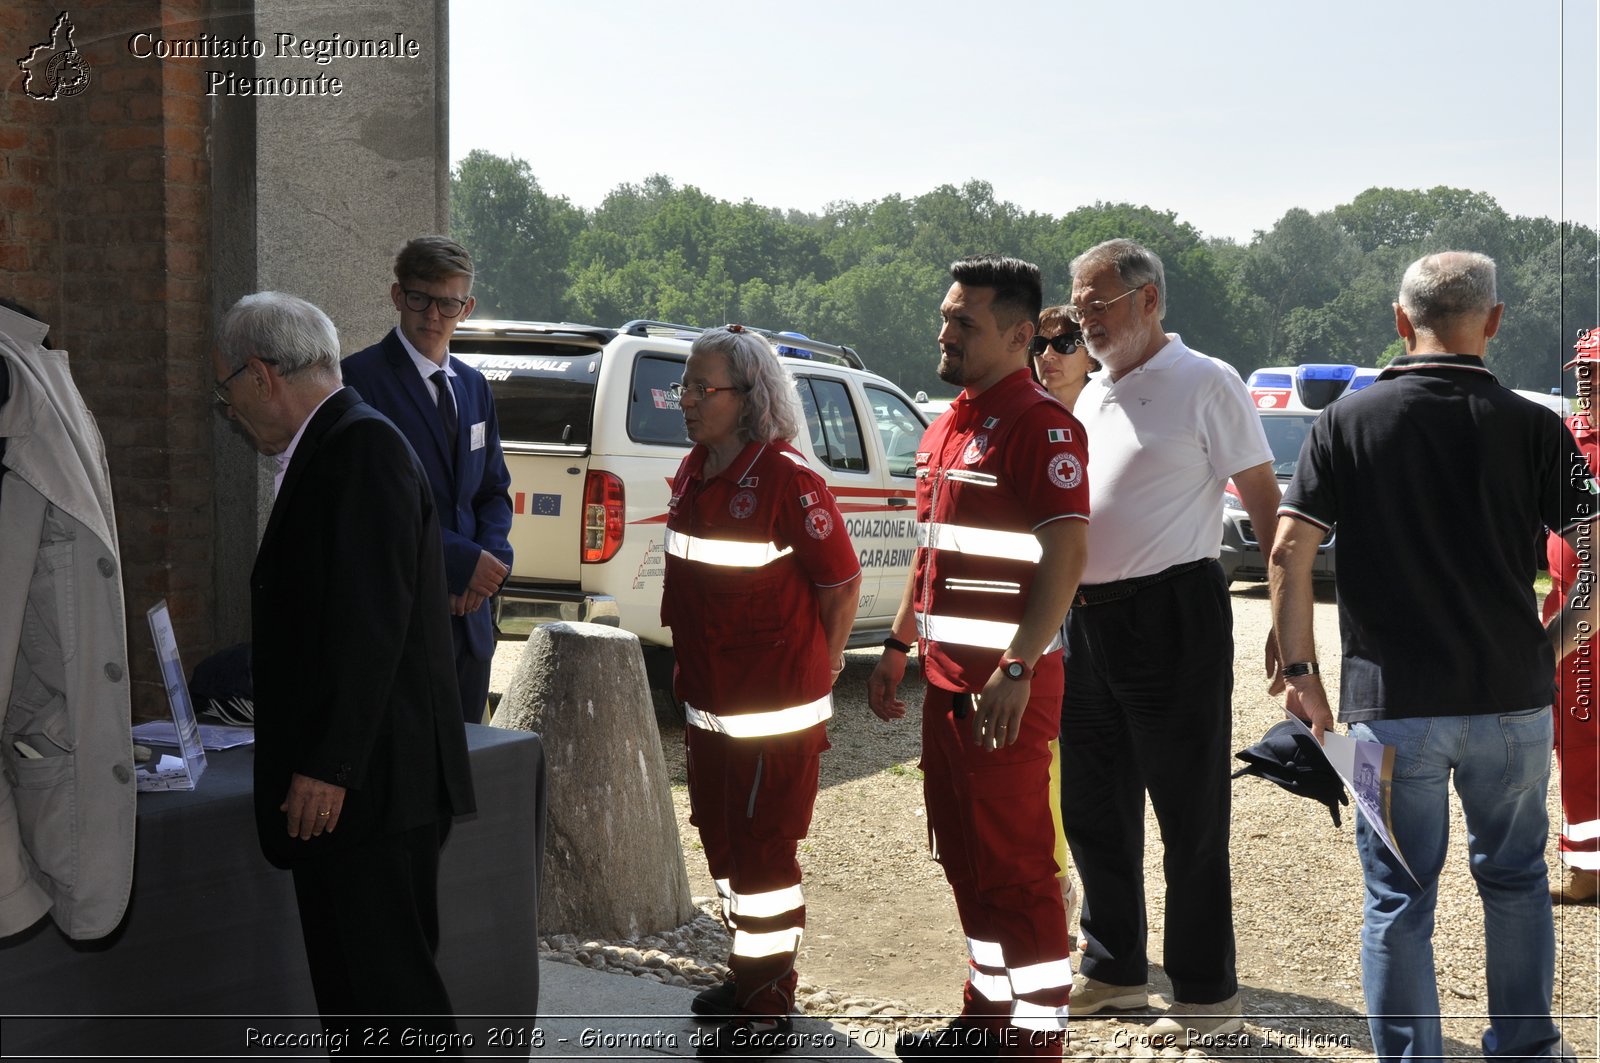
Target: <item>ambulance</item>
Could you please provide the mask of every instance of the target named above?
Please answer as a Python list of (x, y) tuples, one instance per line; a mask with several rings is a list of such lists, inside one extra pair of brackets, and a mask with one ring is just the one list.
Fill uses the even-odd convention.
[(1381, 370), (1341, 363), (1329, 363), (1256, 369), (1246, 383), (1257, 409), (1312, 411), (1320, 410), (1342, 395), (1361, 390), (1375, 381)]
[[(503, 631), (550, 619), (617, 625), (639, 636), (656, 677), (672, 634), (659, 623), (669, 483), (690, 446), (670, 385), (681, 379), (697, 327), (639, 320), (618, 327), (468, 319), (454, 332), (450, 352), (483, 373), (493, 390), (503, 447), (511, 476), (513, 568), (496, 603)], [(798, 335), (758, 330), (774, 343), (798, 390), (805, 422), (794, 444), (826, 480), (837, 501), (864, 572), (851, 646), (880, 643), (892, 626), (916, 548), (915, 453), (928, 419), (895, 384), (867, 370), (855, 351)]]

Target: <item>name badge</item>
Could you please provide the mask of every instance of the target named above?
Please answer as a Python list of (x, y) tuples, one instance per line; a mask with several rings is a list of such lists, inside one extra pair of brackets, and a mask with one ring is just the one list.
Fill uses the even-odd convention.
[(486, 444), (486, 422), (481, 421), (472, 425), (470, 431), (470, 449), (473, 450), (483, 449)]

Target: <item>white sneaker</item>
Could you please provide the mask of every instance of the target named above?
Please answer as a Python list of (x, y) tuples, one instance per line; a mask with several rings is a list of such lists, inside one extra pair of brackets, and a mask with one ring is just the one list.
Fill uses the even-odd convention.
[(1075, 977), (1069, 1001), (1069, 1016), (1076, 1017), (1091, 1015), (1106, 1009), (1120, 1009), (1143, 1008), (1149, 1006), (1147, 987), (1143, 985), (1124, 986), (1107, 983), (1080, 974)]
[(1173, 1003), (1166, 1013), (1146, 1030), (1145, 1039), (1152, 1044), (1172, 1044), (1185, 1047), (1199, 1043), (1203, 1048), (1208, 1038), (1236, 1032), (1243, 1027), (1240, 995), (1236, 993), (1226, 1000), (1207, 1004)]

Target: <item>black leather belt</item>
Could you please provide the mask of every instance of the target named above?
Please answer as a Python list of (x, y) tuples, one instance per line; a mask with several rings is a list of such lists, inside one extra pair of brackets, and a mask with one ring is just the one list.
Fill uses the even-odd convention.
[(1094, 585), (1081, 585), (1073, 603), (1073, 607), (1091, 606), (1121, 600), (1132, 596), (1142, 589), (1168, 580), (1212, 563), (1210, 557), (1175, 565), (1154, 574)]

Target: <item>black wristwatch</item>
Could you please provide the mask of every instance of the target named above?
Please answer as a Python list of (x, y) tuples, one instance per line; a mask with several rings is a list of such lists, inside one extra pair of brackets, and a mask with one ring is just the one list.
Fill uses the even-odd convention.
[(903, 654), (910, 654), (911, 646), (891, 636), (884, 639), (883, 644), (884, 648), (896, 650)]
[(1281, 673), (1285, 679), (1296, 678), (1320, 674), (1318, 663), (1314, 661), (1307, 661), (1303, 662), (1295, 662), (1284, 665)]
[(1030, 668), (1020, 659), (1006, 657), (1001, 660), (1000, 669), (1008, 679), (1019, 681), (1033, 678), (1034, 670)]

